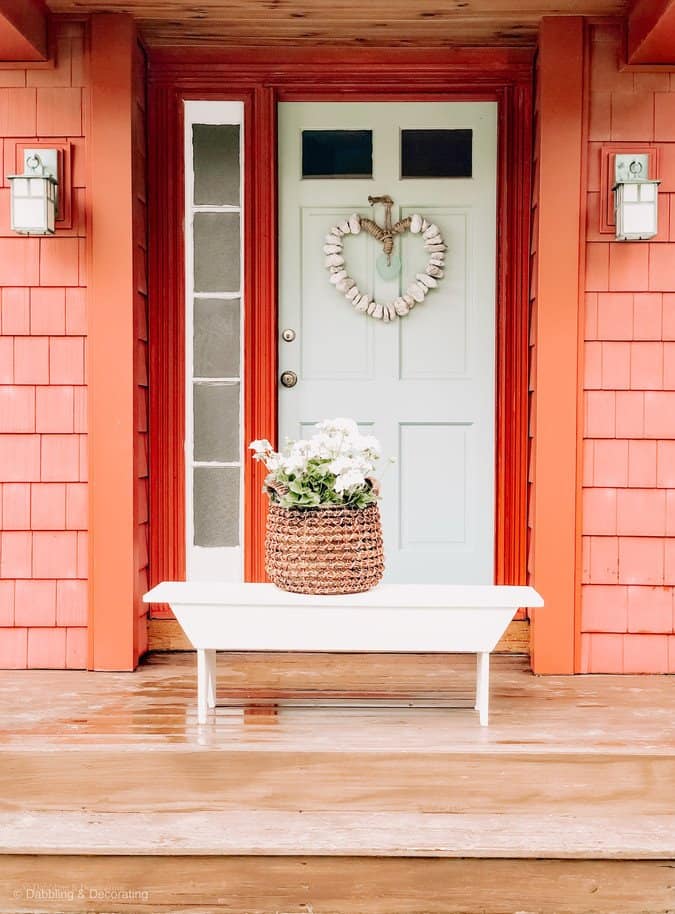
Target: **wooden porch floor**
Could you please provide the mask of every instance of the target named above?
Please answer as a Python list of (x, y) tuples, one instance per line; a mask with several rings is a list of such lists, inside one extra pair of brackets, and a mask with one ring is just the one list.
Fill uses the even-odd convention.
[[(472, 709), (474, 659), (461, 656), (219, 655), (219, 707), (211, 724), (196, 724), (195, 655), (154, 655), (134, 674), (20, 671), (0, 673), (0, 909), (4, 912), (308, 911), (319, 914), (422, 911), (449, 914), (500, 914), (524, 910), (546, 914), (673, 912), (675, 901), (675, 677), (533, 677), (524, 657), (494, 657), (490, 727), (481, 728)], [(146, 901), (107, 898), (105, 905), (59, 899), (28, 905), (15, 886), (59, 884), (61, 880), (150, 892)]]
[(52, 749), (59, 746), (210, 747), (217, 749), (335, 749), (368, 751), (385, 747), (433, 752), (540, 751), (666, 755), (675, 754), (675, 676), (532, 676), (524, 656), (497, 655), (492, 658), (491, 721), (489, 728), (479, 728), (473, 706), (475, 659), (467, 655), (251, 654), (218, 654), (218, 706), (213, 722), (199, 727), (196, 716), (196, 663), (194, 654), (151, 654), (135, 673), (90, 673), (78, 671), (0, 671), (0, 749)]

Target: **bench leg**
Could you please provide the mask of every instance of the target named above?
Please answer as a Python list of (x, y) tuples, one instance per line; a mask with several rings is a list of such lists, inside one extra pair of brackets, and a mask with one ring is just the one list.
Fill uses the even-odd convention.
[(208, 707), (212, 709), (216, 707), (216, 650), (207, 650), (206, 655), (208, 684), (207, 693), (207, 701)]
[(477, 654), (476, 696), (475, 708), (479, 711), (479, 719), (481, 726), (487, 726), (489, 713), (489, 682), (490, 656), (489, 652), (482, 652)]
[(207, 720), (208, 702), (208, 669), (207, 652), (202, 649), (197, 649), (197, 677), (198, 693), (197, 697), (198, 713), (198, 722), (203, 725)]

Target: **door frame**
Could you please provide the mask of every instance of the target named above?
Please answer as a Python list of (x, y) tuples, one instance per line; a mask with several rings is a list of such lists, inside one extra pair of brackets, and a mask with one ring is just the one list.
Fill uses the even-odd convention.
[[(163, 48), (150, 50), (148, 80), (149, 291), (150, 583), (185, 577), (184, 390), (184, 197), (182, 101), (190, 99), (237, 100), (244, 102), (244, 195), (248, 203), (244, 217), (244, 441), (265, 437), (275, 441), (277, 429), (277, 152), (276, 105), (282, 101), (496, 101), (498, 106), (496, 350), (495, 575), (496, 583), (523, 584), (527, 577), (528, 399), (528, 367), (533, 51), (520, 49), (413, 49), (357, 48), (283, 49), (205, 50)], [(264, 469), (250, 461), (244, 461), (244, 580), (263, 580), (266, 504), (260, 493)], [(152, 613), (154, 617), (169, 615), (168, 607)]]

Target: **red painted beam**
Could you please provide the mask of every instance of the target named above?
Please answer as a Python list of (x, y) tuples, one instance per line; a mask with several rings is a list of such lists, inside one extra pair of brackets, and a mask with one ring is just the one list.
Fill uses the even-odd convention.
[(47, 35), (48, 10), (43, 0), (0, 0), (0, 61), (44, 61), (48, 58)]
[(540, 674), (570, 674), (575, 672), (576, 621), (575, 612), (578, 596), (578, 546), (580, 542), (578, 499), (579, 348), (581, 219), (583, 122), (584, 26), (583, 17), (543, 17), (539, 37), (539, 123), (538, 254), (535, 364), (534, 368), (536, 408), (534, 462), (533, 584), (544, 598), (545, 608), (532, 611), (531, 643), (533, 672)]
[(628, 16), (628, 64), (675, 64), (675, 0), (636, 0)]
[(134, 446), (134, 308), (132, 154), (133, 149), (132, 118), (134, 108), (133, 57), (136, 38), (132, 16), (122, 13), (92, 15), (90, 30), (89, 172), (87, 184), (90, 220), (88, 260), (89, 434), (89, 668), (99, 670), (134, 670), (138, 659), (135, 587)]

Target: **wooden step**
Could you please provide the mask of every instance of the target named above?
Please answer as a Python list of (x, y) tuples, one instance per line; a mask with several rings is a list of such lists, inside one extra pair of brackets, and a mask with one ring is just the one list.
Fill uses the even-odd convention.
[(0, 910), (5, 914), (166, 914), (366, 914), (523, 914), (671, 914), (675, 906), (672, 860), (649, 860), (508, 858), (319, 856), (99, 855), (85, 852), (80, 855), (13, 854), (0, 858)]
[(220, 857), (224, 856), (399, 857), (514, 859), (675, 860), (675, 815), (590, 816), (515, 814), (462, 815), (423, 813), (285, 812), (262, 810), (235, 810), (226, 812), (142, 813), (56, 813), (27, 811), (20, 815), (0, 814), (0, 855), (18, 855), (179, 856)]
[(380, 678), (385, 668), (371, 655), (313, 657), (279, 656), (219, 655), (219, 707), (206, 726), (196, 721), (194, 658), (187, 655), (156, 657), (134, 674), (31, 671), (0, 673), (0, 811), (220, 811), (249, 809), (314, 812), (496, 814), (508, 813), (622, 815), (675, 813), (675, 679), (671, 677), (532, 677), (524, 660), (504, 656), (493, 659), (491, 726), (481, 729), (471, 708), (475, 668), (473, 658), (455, 656), (402, 658), (396, 680)]
[(239, 747), (161, 749), (102, 747), (57, 748), (48, 752), (11, 749), (0, 750), (0, 811), (32, 810), (168, 811), (261, 809), (287, 811), (325, 811), (469, 813), (495, 814), (522, 811), (541, 813), (603, 813), (652, 815), (675, 812), (675, 756), (625, 753), (554, 752), (543, 747), (455, 751), (430, 744), (428, 748), (397, 748), (388, 743), (359, 748), (276, 748), (262, 741), (258, 749)]
[(418, 910), (433, 914), (632, 914), (667, 914), (675, 902), (672, 873), (675, 862), (675, 816), (610, 816), (464, 815), (380, 813), (287, 813), (251, 810), (237, 812), (88, 814), (27, 812), (20, 816), (0, 816), (0, 909), (5, 914), (62, 914), (187, 912), (239, 914), (285, 912), (326, 914), (406, 914)]

